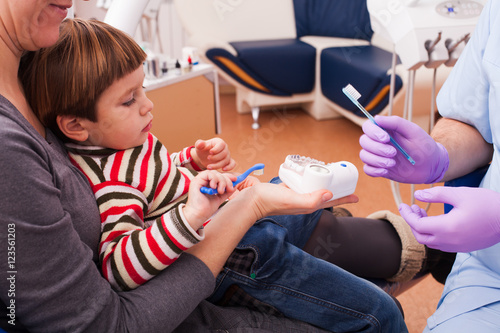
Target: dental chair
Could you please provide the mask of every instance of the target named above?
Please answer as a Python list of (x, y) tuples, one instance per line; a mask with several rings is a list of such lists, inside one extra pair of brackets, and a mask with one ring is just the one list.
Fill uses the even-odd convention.
[[(458, 186), (475, 187), (479, 187), (481, 182), (489, 168), (489, 164), (479, 168), (472, 172), (463, 176), (449, 181), (444, 184), (445, 186), (460, 187)], [(452, 209), (452, 205), (444, 204), (444, 212), (447, 213)]]
[[(341, 89), (351, 83), (362, 95), (359, 101), (374, 115), (384, 110), (389, 103), (390, 71), (393, 60), (393, 54), (371, 43), (373, 33), (365, 0), (314, 1), (310, 0), (254, 0), (250, 1), (174, 0), (182, 23), (190, 38), (190, 44), (198, 49), (199, 56), (217, 67), (221, 76), (236, 87), (237, 111), (241, 113), (252, 112), (254, 129), (259, 127), (258, 118), (261, 109), (279, 106), (300, 106), (317, 120), (345, 116), (361, 124), (365, 119), (343, 93)], [(394, 95), (402, 86), (402, 79), (395, 74)]]

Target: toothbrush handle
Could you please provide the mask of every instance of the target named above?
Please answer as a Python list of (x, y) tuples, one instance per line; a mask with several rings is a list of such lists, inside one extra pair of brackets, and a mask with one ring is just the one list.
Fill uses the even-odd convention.
[(200, 191), (201, 193), (209, 195), (215, 195), (217, 194), (217, 190), (209, 187), (204, 187), (206, 186), (202, 187), (201, 186)]
[(256, 164), (247, 170), (242, 174), (237, 177), (236, 181), (233, 182), (233, 186), (237, 185), (238, 184), (244, 180), (253, 172), (264, 168), (264, 164), (260, 163), (259, 163), (257, 164)]
[[(405, 157), (412, 165), (415, 165), (416, 162), (413, 159), (399, 144), (387, 131), (385, 132), (389, 135), (390, 141)], [(381, 128), (376, 122), (372, 116), (370, 119), (373, 123)]]
[(413, 159), (397, 142), (393, 139), (391, 135), (389, 135), (390, 141), (405, 157), (412, 165), (415, 165), (416, 162)]
[[(397, 142), (387, 131), (385, 132), (389, 135), (390, 141), (405, 157), (413, 166), (416, 162), (413, 159)], [(371, 121), (376, 125), (383, 129), (375, 120), (373, 116), (364, 109), (358, 101), (356, 104)]]
[[(253, 166), (237, 177), (237, 179), (233, 182), (233, 186), (237, 185), (238, 184), (244, 180), (254, 171), (259, 170), (264, 168), (264, 164), (260, 163), (258, 163)], [(200, 192), (204, 194), (212, 195), (216, 195), (218, 193), (217, 190), (209, 187), (200, 187)]]

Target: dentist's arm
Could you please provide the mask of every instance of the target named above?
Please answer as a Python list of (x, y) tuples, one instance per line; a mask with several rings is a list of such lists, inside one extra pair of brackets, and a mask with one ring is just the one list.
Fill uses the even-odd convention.
[[(500, 203), (500, 193), (484, 188), (452, 187), (435, 187), (430, 189), (415, 191), (415, 198), (420, 201), (431, 203), (447, 203), (454, 207), (448, 214), (428, 217), (424, 210), (415, 205), (411, 207), (403, 203), (399, 208), (401, 215), (411, 227), (417, 241), (430, 247), (449, 252), (468, 252), (483, 249), (494, 245), (500, 241), (500, 216), (498, 210)], [(493, 150), (492, 145), (487, 143), (476, 129), (464, 123), (451, 119), (443, 118), (436, 125), (431, 136), (446, 147), (450, 162), (449, 167), (443, 178), (444, 182), (469, 173), (491, 161)]]
[(448, 181), (469, 173), (487, 164), (491, 161), (493, 153), (493, 146), (485, 141), (481, 135), (474, 127), (456, 120), (446, 118), (442, 118), (436, 124), (431, 134), (432, 138), (443, 145), (448, 152), (449, 162), (449, 167), (441, 181)]

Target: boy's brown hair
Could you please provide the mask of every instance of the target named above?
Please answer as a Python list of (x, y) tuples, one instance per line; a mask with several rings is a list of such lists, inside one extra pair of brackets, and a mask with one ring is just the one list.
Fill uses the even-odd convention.
[(29, 52), (22, 57), (19, 76), (24, 87), (27, 98), (35, 113), (45, 126), (50, 128), (59, 135), (61, 134), (56, 123), (57, 115), (71, 115), (97, 122), (96, 104), (102, 93), (115, 81), (134, 71), (141, 66), (146, 58), (146, 54), (136, 42), (127, 34), (103, 22), (95, 20), (67, 19), (61, 23), (60, 35), (56, 44), (50, 47), (36, 51)]

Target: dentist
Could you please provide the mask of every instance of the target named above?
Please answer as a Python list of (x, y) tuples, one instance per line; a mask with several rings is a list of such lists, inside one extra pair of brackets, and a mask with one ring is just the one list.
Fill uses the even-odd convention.
[(411, 166), (401, 154), (390, 144), (388, 135), (378, 127), (367, 121), (363, 126), (364, 135), (360, 138), (361, 149), (360, 156), (365, 165), (363, 170), (372, 177), (383, 177), (403, 183), (422, 183), (429, 184), (453, 179), (467, 174), (491, 162), (479, 188), (459, 187), (435, 187), (415, 192), (415, 198), (423, 202), (443, 203), (452, 204), (453, 208), (448, 214), (427, 217), (425, 211), (416, 206), (400, 205), (400, 212), (412, 229), (417, 241), (430, 247), (449, 252), (458, 252), (455, 263), (449, 275), (436, 311), (428, 320), (425, 332), (500, 332), (500, 326), (500, 145), (500, 31), (500, 2), (491, 0), (485, 7), (474, 34), (441, 90), (437, 99), (438, 109), (443, 118), (437, 122), (431, 137), (417, 125), (398, 117), (375, 117), (378, 124), (394, 136), (416, 161), (416, 166)]

